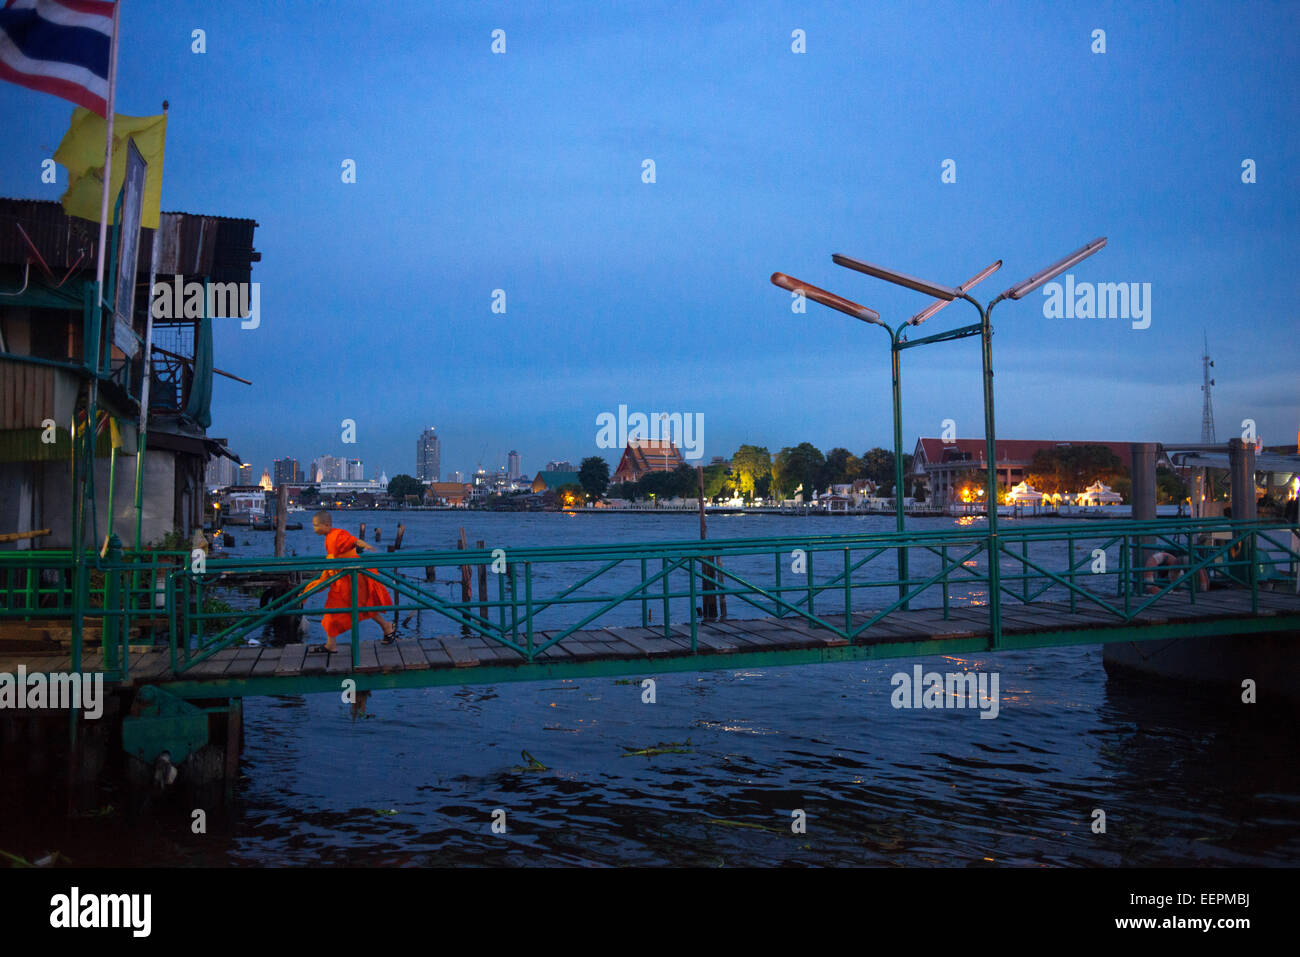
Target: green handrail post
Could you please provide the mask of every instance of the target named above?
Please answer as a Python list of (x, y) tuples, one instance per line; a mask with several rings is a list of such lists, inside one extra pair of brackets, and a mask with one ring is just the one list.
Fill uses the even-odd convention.
[(1069, 590), (1069, 606), (1072, 614), (1076, 612), (1077, 597), (1074, 587), (1076, 583), (1075, 560), (1075, 540), (1073, 536), (1067, 536), (1067, 547), (1068, 555), (1067, 560), (1071, 587)]
[(668, 559), (665, 557), (661, 559), (662, 567), (662, 578), (661, 578), (663, 598), (663, 619), (664, 635), (667, 640), (670, 636), (671, 627), (670, 614), (669, 589), (668, 576), (667, 572), (668, 568)]
[(642, 588), (642, 598), (641, 602), (642, 620), (642, 627), (648, 627), (649, 622), (648, 615), (648, 597), (644, 588), (648, 575), (647, 559), (643, 556), (640, 561), (640, 565)]
[(1249, 561), (1252, 614), (1258, 614), (1259, 608), (1259, 591), (1257, 553), (1257, 528), (1252, 528), (1247, 531), (1249, 538), (1249, 544), (1247, 548), (1243, 548), (1243, 552), (1247, 554)]
[(948, 558), (948, 546), (945, 544), (941, 546), (941, 561), (944, 572), (942, 583), (943, 619), (948, 620), (950, 616), (950, 574)]
[[(843, 551), (844, 557), (844, 587), (845, 609), (845, 627), (846, 631), (851, 630), (852, 626), (851, 578), (850, 561), (850, 549), (846, 547)], [(902, 607), (906, 610), (906, 604)]]
[[(498, 583), (498, 609), (499, 631), (503, 636), (506, 631), (505, 586), (505, 578), (500, 572), (494, 573)], [(528, 614), (529, 625), (529, 632), (531, 635), (531, 607)]]
[(117, 671), (119, 665), (120, 643), (125, 640), (122, 634), (121, 604), (122, 600), (120, 572), (118, 568), (122, 557), (122, 548), (120, 540), (115, 533), (110, 533), (107, 544), (102, 616), (101, 639), (103, 658), (103, 670), (107, 672)]
[(1126, 532), (1123, 536), (1121, 568), (1121, 584), (1124, 601), (1124, 608), (1125, 618), (1129, 618), (1131, 605), (1130, 600), (1130, 593), (1132, 588), (1131, 575), (1131, 563), (1129, 541), (1129, 536)]
[(352, 642), (354, 647), (359, 647), (360, 637), (360, 622), (358, 608), (358, 590), (359, 582), (357, 570), (352, 569), (349, 576), (351, 595), (351, 606), (350, 610), (352, 623)]
[(526, 626), (527, 660), (532, 661), (534, 656), (534, 632), (532, 598), (531, 562), (525, 562), (525, 576)]
[(691, 650), (693, 654), (697, 652), (698, 632), (697, 603), (696, 560), (693, 556), (689, 561), (688, 569), (690, 585), (689, 610), (691, 637)]
[[(514, 570), (516, 563), (511, 563), (508, 567), (510, 586), (512, 612), (511, 627), (511, 640), (517, 644), (518, 640), (518, 577)], [(528, 629), (531, 630), (531, 601), (526, 611), (528, 615), (527, 624)], [(525, 586), (526, 593), (530, 590), (530, 583), (526, 581)]]
[(1029, 604), (1029, 570), (1027, 561), (1028, 555), (1028, 537), (1022, 540), (1022, 559), (1026, 560), (1021, 562), (1022, 584), (1022, 599), (1025, 604)]
[(814, 615), (814, 589), (813, 566), (813, 552), (810, 544), (806, 543), (804, 548), (805, 554), (805, 568), (807, 588), (808, 612), (808, 616)]
[[(774, 572), (774, 579), (775, 583), (774, 592), (779, 599), (783, 593), (782, 582), (782, 567), (784, 555), (782, 551), (779, 550), (774, 552), (775, 565)], [(780, 604), (774, 604), (774, 615), (779, 618), (785, 617), (785, 610), (778, 605)]]

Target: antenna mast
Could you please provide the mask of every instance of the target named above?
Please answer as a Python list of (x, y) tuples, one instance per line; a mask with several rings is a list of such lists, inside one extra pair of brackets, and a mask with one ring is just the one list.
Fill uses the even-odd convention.
[(1215, 382), (1211, 377), (1210, 370), (1215, 366), (1208, 353), (1208, 339), (1205, 338), (1202, 360), (1203, 368), (1203, 383), (1202, 387), (1203, 395), (1202, 432), (1201, 440), (1203, 444), (1216, 444), (1215, 428), (1212, 404), (1211, 389)]

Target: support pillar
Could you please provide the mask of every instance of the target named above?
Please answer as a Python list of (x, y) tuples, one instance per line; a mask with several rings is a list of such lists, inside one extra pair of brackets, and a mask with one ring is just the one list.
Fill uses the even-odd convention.
[[(1156, 519), (1156, 453), (1157, 447), (1155, 443), (1131, 443), (1131, 519), (1136, 522), (1148, 522)], [(1126, 588), (1141, 593), (1142, 571), (1147, 556), (1146, 551), (1154, 540), (1148, 536), (1141, 536), (1133, 543), (1130, 582), (1126, 583)]]
[(1232, 516), (1233, 522), (1253, 522), (1257, 520), (1257, 508), (1254, 477), (1255, 467), (1255, 445), (1243, 442), (1240, 438), (1233, 438), (1228, 441), (1229, 474)]

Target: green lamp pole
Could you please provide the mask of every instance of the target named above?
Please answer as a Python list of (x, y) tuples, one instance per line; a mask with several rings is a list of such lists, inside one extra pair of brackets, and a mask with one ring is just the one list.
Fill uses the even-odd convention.
[[(939, 309), (932, 306), (893, 329), (883, 322), (877, 312), (815, 286), (779, 272), (772, 275), (771, 282), (779, 287), (802, 294), (809, 299), (884, 329), (890, 336), (895, 479), (894, 491), (897, 532), (905, 532), (905, 519), (901, 408), (901, 372), (900, 353), (902, 349), (934, 341), (943, 341), (954, 336), (943, 334), (908, 343), (903, 337), (904, 331), (923, 322)], [(908, 571), (907, 549), (900, 547), (898, 551), (899, 597), (904, 599), (907, 593)], [(1001, 261), (997, 261), (957, 288), (962, 294), (1001, 268)]]
[[(1101, 236), (1059, 261), (1010, 288), (982, 308), (967, 290), (975, 280), (962, 287), (947, 287), (838, 254), (832, 257), (835, 264), (934, 296), (938, 300), (913, 318), (923, 322), (957, 298), (965, 299), (977, 308), (980, 315), (980, 323), (902, 344), (900, 349), (979, 333), (982, 338), (982, 356), (987, 469), (986, 478), (989, 538), (990, 625), (995, 641), (1000, 635), (1000, 547), (997, 534), (997, 518), (995, 430), (991, 349), (991, 309), (1003, 299), (1018, 300), (1104, 247), (1108, 240)], [(977, 278), (990, 274), (995, 269), (991, 267)]]

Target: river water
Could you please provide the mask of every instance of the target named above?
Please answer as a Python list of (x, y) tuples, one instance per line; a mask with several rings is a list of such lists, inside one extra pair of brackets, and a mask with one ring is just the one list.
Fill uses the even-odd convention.
[[(1180, 691), (1106, 679), (1099, 646), (1001, 654), (658, 675), (655, 704), (643, 703), (640, 682), (611, 678), (375, 692), (360, 718), (336, 694), (245, 699), (245, 745), (235, 806), (212, 817), (207, 834), (192, 835), (188, 808), (172, 807), (138, 818), (111, 812), (76, 822), (74, 836), (51, 818), (41, 837), (47, 844), (75, 839), (83, 864), (646, 865), (1289, 865), (1300, 863), (1300, 781), (1291, 726), (1254, 707), (1213, 704)], [(407, 513), (404, 549), (452, 547), (460, 525), (490, 547), (697, 539), (697, 516), (468, 513)], [(977, 710), (894, 709), (890, 676), (918, 664), (926, 671), (997, 672), (1001, 702), (996, 720), (982, 720)], [(893, 519), (881, 517), (711, 516), (711, 539), (888, 530)], [(271, 534), (236, 530), (236, 555), (269, 554)], [(309, 525), (287, 542), (300, 556), (322, 551)], [(399, 515), (369, 512), (363, 518), (390, 542)], [(909, 519), (911, 529), (952, 528), (959, 519)], [(335, 513), (338, 523), (356, 532), (358, 513)], [(1095, 833), (1096, 810), (1105, 813), (1105, 833)]]

